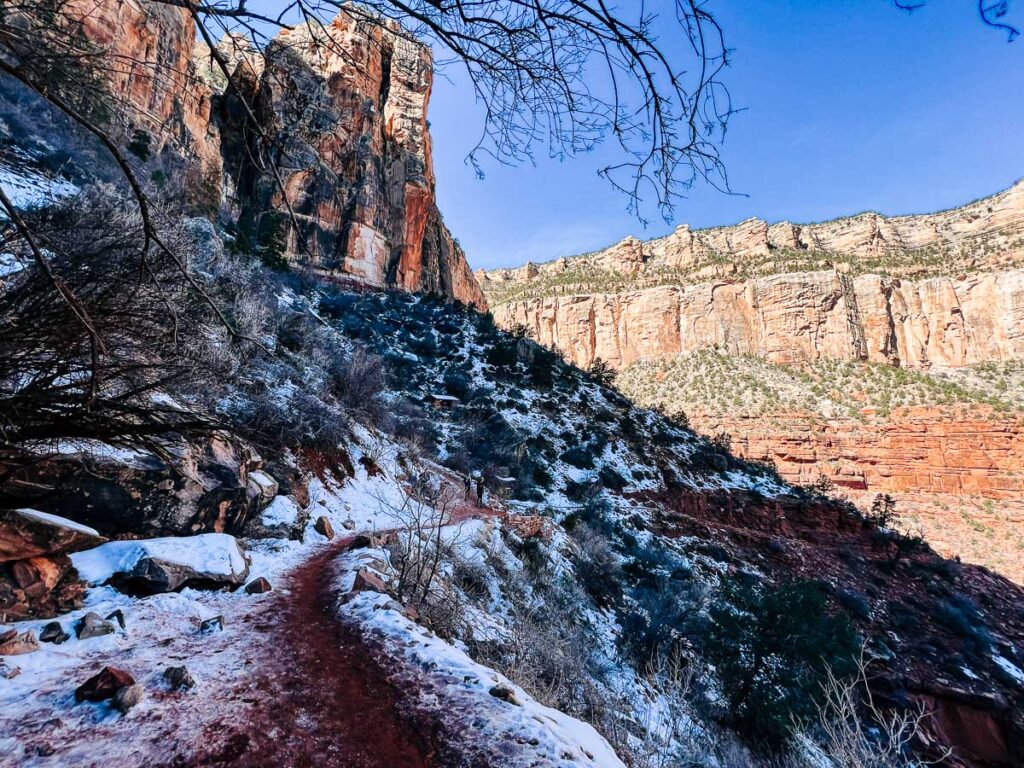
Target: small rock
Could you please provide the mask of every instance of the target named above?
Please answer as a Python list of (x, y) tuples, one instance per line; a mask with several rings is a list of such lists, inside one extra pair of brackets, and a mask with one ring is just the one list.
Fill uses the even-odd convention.
[(369, 591), (383, 594), (387, 594), (387, 588), (383, 581), (378, 575), (367, 569), (360, 569), (356, 574), (354, 579), (353, 586), (351, 591), (356, 592)]
[(513, 690), (507, 686), (499, 684), (492, 687), (489, 691), (490, 695), (514, 705), (519, 706), (519, 703)]
[(121, 609), (116, 609), (104, 619), (107, 621), (116, 621), (122, 630), (124, 630), (126, 626), (126, 622), (124, 614)]
[(75, 625), (75, 631), (78, 639), (84, 640), (114, 633), (115, 629), (114, 625), (109, 622), (104, 620), (97, 614), (93, 612), (89, 612), (82, 617)]
[(164, 671), (164, 678), (173, 690), (189, 690), (196, 686), (196, 682), (189, 672), (186, 667), (182, 666), (175, 667), (171, 666)]
[(355, 523), (352, 519), (347, 519), (343, 522), (343, 526), (345, 529), (350, 531), (355, 529)]
[(70, 639), (70, 635), (65, 632), (59, 621), (53, 621), (45, 625), (42, 629), (39, 637), (40, 641), (48, 643), (61, 644)]
[(7, 679), (12, 679), (21, 674), (21, 669), (18, 667), (9, 667), (4, 661), (0, 660), (0, 678)]
[(39, 643), (34, 632), (30, 630), (20, 634), (15, 630), (12, 637), (10, 632), (5, 633), (6, 640), (0, 641), (0, 656), (15, 655), (20, 655), (36, 651), (39, 647)]
[(330, 540), (334, 538), (335, 534), (333, 527), (327, 517), (321, 516), (316, 521), (314, 525), (314, 530)]
[(117, 690), (113, 697), (113, 706), (122, 713), (126, 713), (133, 707), (139, 703), (143, 697), (144, 689), (141, 684), (137, 683), (125, 686)]
[(98, 702), (112, 698), (122, 688), (135, 685), (135, 680), (128, 672), (112, 667), (104, 667), (101, 672), (93, 676), (75, 690), (76, 701), (80, 702), (85, 701)]
[(273, 588), (269, 581), (265, 578), (261, 576), (251, 582), (245, 586), (245, 592), (249, 594), (262, 594), (271, 591)]
[(200, 633), (208, 633), (216, 631), (223, 631), (224, 625), (224, 618), (221, 614), (204, 620), (200, 623)]

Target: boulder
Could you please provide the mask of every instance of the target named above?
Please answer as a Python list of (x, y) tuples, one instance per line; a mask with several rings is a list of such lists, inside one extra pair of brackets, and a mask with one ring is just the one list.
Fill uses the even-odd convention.
[(301, 539), (304, 528), (309, 518), (309, 513), (305, 510), (291, 497), (280, 495), (274, 498), (258, 516), (254, 517), (246, 527), (246, 535), (255, 538), (282, 538)]
[(85, 585), (79, 578), (68, 556), (60, 554), (51, 556), (41, 556), (0, 564), (0, 614), (12, 619), (48, 618), (80, 608), (84, 599)]
[(76, 624), (75, 629), (76, 635), (79, 640), (85, 640), (110, 634), (112, 634), (116, 631), (114, 625), (109, 622), (104, 620), (97, 614), (93, 612), (86, 613)]
[(147, 595), (176, 591), (185, 587), (202, 588), (234, 588), (244, 583), (248, 575), (248, 564), (234, 537), (227, 534), (203, 534), (190, 537), (170, 537), (146, 540), (110, 542), (92, 550), (74, 554), (72, 561), (82, 578), (90, 584), (110, 584), (128, 594)]
[(100, 672), (87, 680), (75, 690), (76, 701), (81, 702), (85, 701), (96, 702), (112, 699), (120, 689), (135, 685), (135, 681), (131, 674), (118, 668), (108, 666), (103, 668)]
[(163, 676), (169, 687), (173, 690), (189, 690), (196, 686), (196, 682), (185, 666), (172, 666), (165, 669)]
[(104, 618), (109, 622), (116, 622), (123, 631), (126, 627), (126, 622), (124, 614), (121, 609), (117, 609)]
[(265, 472), (258, 470), (249, 473), (247, 483), (247, 494), (250, 502), (257, 510), (266, 507), (277, 496), (279, 489), (277, 481), (271, 476)]
[(370, 591), (385, 594), (388, 590), (381, 577), (369, 569), (363, 568), (356, 572), (351, 592)]
[(34, 632), (30, 631), (19, 633), (15, 630), (10, 630), (0, 635), (0, 656), (19, 655), (36, 651), (39, 647), (39, 643)]
[(333, 539), (335, 535), (333, 527), (328, 518), (324, 516), (320, 516), (314, 524), (314, 530), (329, 540)]
[(201, 621), (199, 630), (201, 634), (223, 631), (225, 623), (223, 615), (218, 615), (213, 617), (205, 619)]
[(249, 594), (261, 594), (269, 592), (273, 589), (269, 581), (265, 578), (261, 576), (248, 583), (245, 587), (245, 592)]
[(499, 684), (492, 687), (489, 691), (490, 695), (501, 700), (514, 705), (519, 706), (519, 703), (513, 689), (503, 684)]
[(52, 621), (45, 625), (40, 632), (39, 639), (42, 642), (51, 643), (59, 645), (70, 639), (70, 635), (65, 632), (59, 621)]
[(126, 713), (133, 707), (139, 703), (143, 697), (144, 689), (141, 684), (136, 683), (131, 685), (127, 685), (118, 689), (113, 696), (112, 703), (115, 708), (122, 713)]
[[(216, 532), (238, 532), (261, 505), (249, 497), (249, 470), (259, 459), (250, 447), (236, 438), (218, 433), (173, 444), (167, 449), (173, 460), (143, 452), (118, 449), (102, 444), (82, 441), (59, 455), (51, 456), (34, 463), (27, 479), (41, 490), (27, 497), (33, 507), (49, 512), (60, 512), (108, 536), (132, 535), (149, 537)], [(95, 546), (102, 542), (92, 541), (76, 548), (83, 549)]]
[(69, 519), (32, 509), (25, 508), (17, 510), (0, 510), (0, 563), (66, 553), (94, 547), (106, 541), (96, 530)]

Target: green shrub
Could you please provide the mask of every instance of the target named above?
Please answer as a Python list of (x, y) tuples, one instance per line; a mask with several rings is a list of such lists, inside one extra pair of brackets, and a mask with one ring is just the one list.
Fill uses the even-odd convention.
[(712, 606), (704, 650), (710, 661), (716, 666), (732, 724), (752, 745), (769, 752), (776, 752), (786, 745), (796, 724), (814, 715), (814, 696), (818, 694), (829, 669), (841, 677), (854, 672), (858, 644), (847, 617), (830, 615), (826, 608), (825, 590), (820, 582), (797, 581), (771, 588), (758, 588), (732, 582), (727, 585), (722, 600)]

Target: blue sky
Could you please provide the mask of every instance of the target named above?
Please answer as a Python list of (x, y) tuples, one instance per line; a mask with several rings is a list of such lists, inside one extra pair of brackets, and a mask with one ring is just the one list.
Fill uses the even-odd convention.
[[(655, 215), (647, 229), (626, 210), (626, 200), (595, 175), (601, 158), (592, 156), (507, 169), (491, 162), (482, 182), (464, 162), (479, 133), (482, 119), (464, 80), (454, 71), (436, 79), (430, 110), (439, 201), (449, 227), (462, 244), (473, 267), (511, 266), (599, 248), (630, 234), (653, 238), (684, 222), (700, 227), (733, 223), (755, 215), (770, 220), (813, 221), (870, 209), (889, 214), (929, 211), (954, 206), (1007, 187), (1024, 174), (1024, 38), (1012, 44), (978, 21), (973, 0), (934, 0), (911, 16), (895, 10), (887, 0), (709, 0), (735, 53), (725, 79), (738, 105), (748, 108), (733, 118), (723, 149), (734, 190), (748, 196), (726, 196), (710, 188), (693, 188), (668, 225)], [(1024, 0), (1015, 0), (1014, 18), (1024, 22)], [(666, 20), (663, 35), (673, 35), (675, 27)], [(636, 0), (619, 0), (622, 8)]]

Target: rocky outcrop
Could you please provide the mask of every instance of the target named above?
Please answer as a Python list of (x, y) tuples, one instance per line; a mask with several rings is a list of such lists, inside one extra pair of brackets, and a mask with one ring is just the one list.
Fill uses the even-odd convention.
[(217, 125), (211, 120), (212, 90), (197, 77), (191, 60), (197, 31), (187, 9), (143, 0), (71, 0), (65, 12), (81, 20), (81, 34), (103, 51), (104, 73), (115, 101), (131, 108), (123, 110), (125, 137), (130, 139), (137, 130), (147, 134), (149, 152), (162, 163), (162, 176), (197, 207), (210, 210), (219, 204), (222, 166)]
[(150, 536), (239, 531), (266, 503), (254, 490), (248, 478), (263, 465), (261, 457), (241, 441), (221, 433), (170, 445), (166, 456), (140, 452), (118, 450), (101, 444), (66, 445), (60, 453), (42, 458), (26, 470), (25, 481), (14, 490), (24, 489), (27, 503), (46, 512), (61, 513), (108, 536)]
[(895, 409), (884, 423), (865, 423), (850, 419), (824, 419), (799, 411), (744, 418), (688, 414), (692, 425), (706, 434), (729, 433), (732, 437), (732, 449), (742, 457), (760, 460), (771, 459), (786, 480), (808, 485), (824, 475), (844, 491), (871, 493), (903, 493), (909, 491), (965, 497), (982, 497), (1000, 501), (1024, 502), (1024, 477), (1018, 471), (1024, 464), (1024, 417), (998, 414), (990, 409), (954, 409), (919, 406)]
[[(262, 68), (251, 65), (258, 57), (239, 56), (233, 79), (239, 90), (228, 89), (220, 103), (227, 175), (238, 182), (235, 195), (242, 219), (262, 247), (281, 247), (287, 257), (328, 275), (338, 275), (359, 284), (442, 294), (482, 308), (487, 305), (461, 250), (445, 226), (437, 207), (430, 141), (426, 116), (433, 69), (430, 50), (390, 25), (342, 10), (329, 26), (303, 25), (283, 32), (268, 45)], [(245, 104), (252, 105), (260, 120), (259, 132), (253, 131)], [(279, 174), (266, 171), (274, 163)]]

